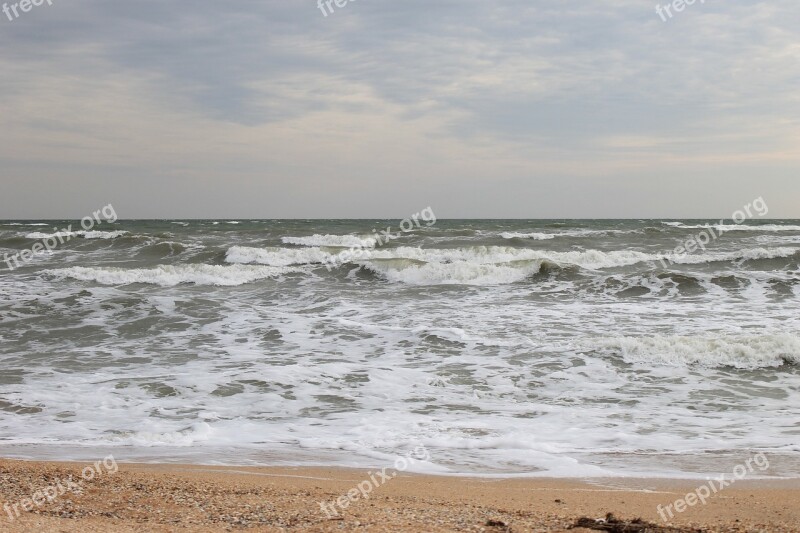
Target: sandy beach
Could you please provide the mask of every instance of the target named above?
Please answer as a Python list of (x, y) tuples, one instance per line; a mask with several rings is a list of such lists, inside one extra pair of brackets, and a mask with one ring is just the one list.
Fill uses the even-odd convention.
[[(356, 488), (377, 474), (373, 471), (320, 468), (221, 467), (186, 465), (120, 464), (115, 472), (105, 471), (90, 481), (81, 482), (81, 494), (68, 490), (49, 501), (40, 497), (29, 513), (19, 503), (50, 486), (67, 486), (67, 479), (80, 480), (87, 463), (53, 463), (0, 460), (0, 495), (4, 511), (0, 519), (0, 531), (43, 531), (48, 532), (95, 531), (233, 531), (243, 529), (262, 531), (432, 531), (475, 531), (498, 532), (592, 530), (573, 526), (614, 514), (619, 520), (630, 521), (640, 518), (659, 527), (636, 525), (614, 527), (597, 523), (598, 531), (685, 531), (800, 532), (800, 482), (743, 480), (710, 498), (705, 505), (690, 506), (667, 524), (660, 519), (656, 506), (665, 506), (695, 490), (700, 482), (689, 480), (596, 479), (586, 480), (537, 479), (491, 479), (427, 476), (400, 473), (363, 496)], [(354, 497), (343, 510), (331, 502), (348, 501), (348, 492)]]
[(500, 2), (333, 0), (214, 1), (0, 0), (0, 387), (0, 533), (169, 532), (800, 533), (800, 32), (800, 7), (791, 0), (507, 1)]

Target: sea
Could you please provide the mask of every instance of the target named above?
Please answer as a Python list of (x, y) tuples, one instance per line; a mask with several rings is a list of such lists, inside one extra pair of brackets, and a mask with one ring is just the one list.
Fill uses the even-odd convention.
[[(800, 221), (796, 220), (532, 220), (428, 220), (400, 227), (401, 220), (117, 220), (83, 231), (75, 220), (0, 221), (0, 411), (0, 456), (31, 459), (96, 460), (111, 454), (119, 461), (236, 465), (381, 466), (423, 445), (430, 460), (414, 462), (416, 471), (444, 475), (573, 477), (701, 477), (730, 470), (758, 452), (770, 458), (770, 470), (755, 473), (765, 477), (800, 478)], [(56, 234), (65, 242), (11, 269), (4, 260)], [(711, 239), (689, 254), (674, 251), (703, 232)]]

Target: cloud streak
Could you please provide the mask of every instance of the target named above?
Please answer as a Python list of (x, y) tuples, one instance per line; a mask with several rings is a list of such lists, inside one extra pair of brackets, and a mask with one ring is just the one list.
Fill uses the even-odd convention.
[(324, 18), (313, 2), (145, 2), (112, 4), (91, 0), (65, 0), (0, 26), (2, 81), (0, 149), (6, 193), (0, 200), (0, 217), (73, 217), (99, 202), (113, 202), (123, 217), (397, 217), (420, 204), (434, 205), (440, 217), (574, 217), (721, 216), (747, 199), (764, 195), (776, 217), (799, 217), (797, 172), (800, 161), (798, 12), (790, 2), (705, 2), (665, 23), (641, 1), (489, 2), (358, 0)]

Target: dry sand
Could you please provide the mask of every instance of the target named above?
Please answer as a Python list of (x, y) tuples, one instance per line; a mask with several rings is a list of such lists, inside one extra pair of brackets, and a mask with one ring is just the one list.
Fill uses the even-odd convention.
[[(407, 532), (480, 531), (491, 532), (566, 531), (582, 517), (597, 519), (610, 513), (628, 521), (639, 517), (664, 527), (655, 507), (671, 503), (699, 485), (697, 481), (611, 479), (607, 480), (495, 479), (443, 477), (400, 474), (372, 491), (368, 500), (360, 497), (332, 520), (321, 510), (320, 501), (332, 502), (369, 478), (367, 471), (323, 468), (263, 468), (125, 464), (118, 471), (83, 483), (83, 495), (66, 493), (11, 520), (4, 510), (0, 516), (0, 531), (42, 532), (237, 531), (344, 531)], [(800, 484), (796, 481), (742, 481), (714, 496), (706, 505), (692, 507), (672, 520), (673, 529), (634, 526), (607, 531), (733, 531), (800, 532)], [(29, 462), (0, 460), (0, 501), (13, 504), (71, 475), (77, 480), (84, 464)], [(575, 533), (591, 530), (575, 527)]]

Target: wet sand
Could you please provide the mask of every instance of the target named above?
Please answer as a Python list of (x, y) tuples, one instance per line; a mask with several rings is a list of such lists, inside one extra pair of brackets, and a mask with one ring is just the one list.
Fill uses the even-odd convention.
[[(623, 520), (642, 519), (666, 528), (657, 510), (695, 490), (702, 482), (679, 480), (609, 479), (577, 480), (549, 479), (496, 479), (426, 476), (401, 473), (384, 479), (374, 471), (325, 468), (246, 467), (215, 467), (191, 465), (120, 464), (116, 472), (106, 471), (81, 484), (82, 494), (67, 490), (66, 479), (80, 480), (85, 463), (53, 463), (0, 460), (0, 532), (213, 531), (290, 531), (339, 532), (346, 531), (409, 532), (482, 531), (489, 532), (566, 531), (582, 518), (599, 519), (610, 513)], [(800, 532), (800, 481), (741, 481), (711, 497), (705, 505), (697, 504), (671, 519), (672, 529), (640, 528), (627, 531), (675, 531)], [(63, 488), (50, 502), (42, 496), (48, 486)], [(24, 511), (20, 502), (39, 492), (38, 503), (26, 502), (31, 511)], [(575, 527), (574, 532), (591, 531)]]

